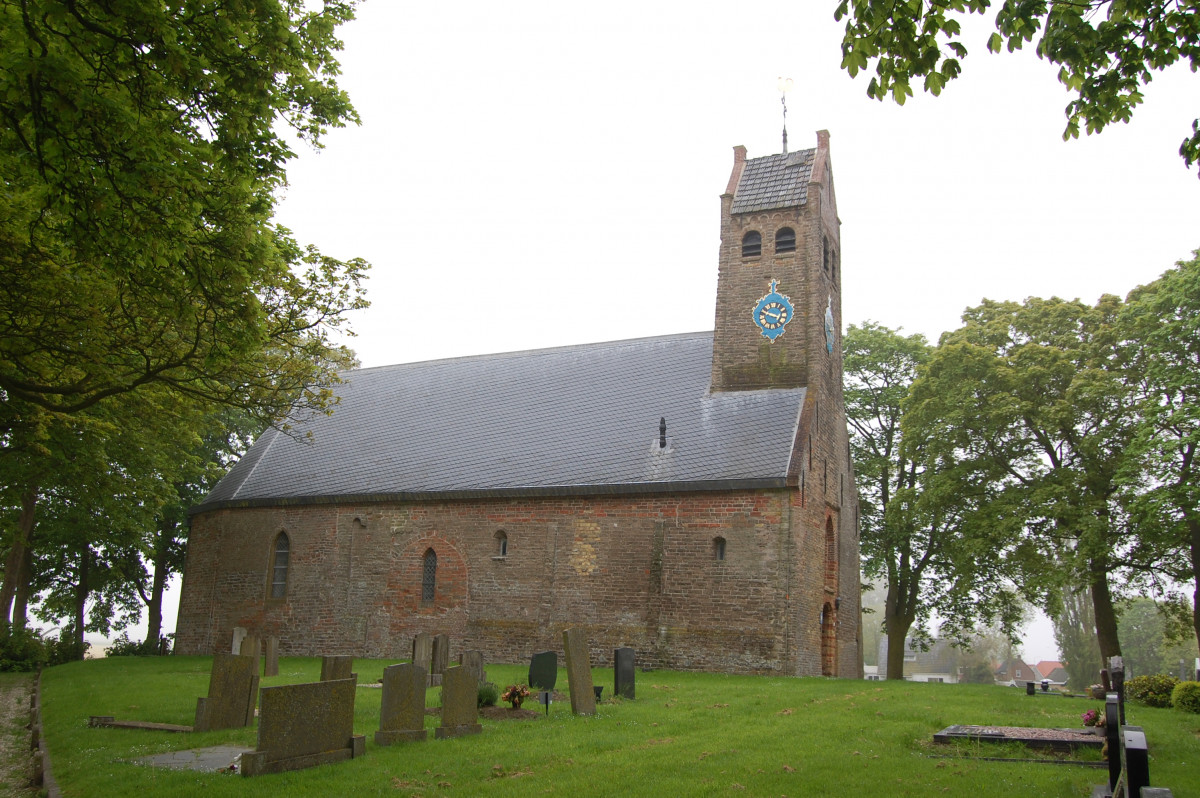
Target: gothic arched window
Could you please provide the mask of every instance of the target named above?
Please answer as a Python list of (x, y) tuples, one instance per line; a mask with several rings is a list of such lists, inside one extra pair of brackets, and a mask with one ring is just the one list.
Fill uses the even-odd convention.
[(269, 597), (273, 599), (281, 599), (286, 597), (289, 565), (290, 542), (286, 533), (281, 531), (276, 537), (272, 553), (270, 574)]
[(437, 556), (433, 549), (429, 549), (425, 552), (423, 560), (422, 583), (422, 603), (429, 604), (434, 601), (436, 584)]

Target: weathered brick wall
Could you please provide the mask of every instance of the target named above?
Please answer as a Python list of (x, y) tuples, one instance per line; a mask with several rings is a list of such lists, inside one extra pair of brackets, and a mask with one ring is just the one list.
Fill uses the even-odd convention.
[[(631, 645), (647, 667), (819, 674), (819, 654), (805, 650), (813, 643), (794, 628), (821, 594), (820, 574), (812, 581), (809, 563), (821, 561), (822, 532), (797, 532), (797, 490), (774, 490), (656, 496), (553, 498), (219, 510), (194, 517), (176, 641), (180, 653), (206, 653), (228, 647), (233, 626), (280, 637), (283, 654), (350, 654), (379, 657), (408, 657), (413, 636), (420, 631), (451, 634), (454, 657), (464, 648), (481, 648), (490, 661), (521, 662), (540, 649), (560, 649), (562, 628), (586, 626), (595, 663), (608, 663), (616, 646)], [(288, 533), (292, 552), (286, 600), (266, 598), (272, 545), (279, 530)], [(423, 555), (431, 547), (439, 557), (435, 601), (426, 607), (420, 599)], [(502, 529), (508, 538), (508, 556), (499, 556), (495, 534)], [(714, 537), (725, 538), (725, 560), (716, 559)]]

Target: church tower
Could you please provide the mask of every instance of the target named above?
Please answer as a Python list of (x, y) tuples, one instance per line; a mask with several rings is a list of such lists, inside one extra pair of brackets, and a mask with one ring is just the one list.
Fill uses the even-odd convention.
[(829, 133), (818, 131), (816, 148), (749, 159), (744, 146), (734, 147), (734, 166), (725, 192), (721, 197), (721, 238), (711, 385), (713, 392), (775, 388), (811, 387), (832, 377), (840, 386), (840, 237), (829, 152)]

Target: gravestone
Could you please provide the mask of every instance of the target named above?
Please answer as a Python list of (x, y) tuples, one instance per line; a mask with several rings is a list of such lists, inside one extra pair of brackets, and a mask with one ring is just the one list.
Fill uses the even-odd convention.
[(354, 706), (356, 679), (346, 679), (269, 687), (261, 689), (261, 703), (256, 750), (241, 756), (241, 773), (246, 777), (295, 770), (336, 762), (362, 755), (365, 750), (365, 736), (353, 734)]
[(443, 675), (441, 699), (441, 726), (435, 731), (435, 736), (440, 739), (482, 732), (482, 727), (478, 722), (478, 684), (473, 675), (465, 667), (454, 667), (446, 670)]
[(388, 745), (398, 741), (417, 741), (426, 739), (427, 734), (424, 727), (427, 675), (424, 669), (412, 664), (397, 664), (384, 669), (381, 701), (380, 728), (375, 734), (376, 745)]
[(219, 653), (214, 655), (207, 698), (198, 698), (194, 731), (208, 731), (245, 727), (252, 723), (259, 684), (256, 658)]
[(430, 685), (440, 684), (442, 675), (447, 669), (449, 662), (449, 638), (447, 634), (438, 634), (433, 638), (432, 651), (432, 660), (430, 668)]
[(265, 653), (264, 676), (278, 676), (278, 649), (279, 639), (276, 635), (265, 638)]
[(484, 668), (483, 651), (475, 650), (464, 651), (460, 655), (460, 664), (469, 670), (479, 684), (485, 683), (486, 678)]
[(241, 643), (247, 634), (247, 630), (243, 627), (238, 626), (233, 628), (232, 639), (232, 645), (230, 653), (234, 655), (241, 655)]
[(580, 629), (568, 629), (563, 631), (563, 641), (572, 711), (575, 715), (594, 715), (596, 710), (595, 697), (588, 652), (588, 645), (585, 632)]
[(242, 656), (249, 656), (257, 659), (260, 655), (260, 640), (257, 634), (247, 634), (241, 641), (239, 653)]
[(416, 665), (429, 673), (432, 663), (432, 639), (428, 633), (422, 632), (414, 636), (413, 645), (412, 664)]
[(348, 655), (340, 655), (336, 656), (323, 656), (321, 670), (320, 681), (332, 681), (349, 679), (354, 677), (352, 671), (353, 657)]
[(635, 651), (629, 647), (622, 647), (614, 650), (614, 694), (623, 698), (633, 700), (635, 696)]
[(532, 657), (528, 677), (528, 684), (531, 688), (546, 691), (552, 691), (555, 687), (557, 676), (557, 654), (553, 651), (536, 652)]
[(1125, 690), (1124, 686), (1125, 678), (1125, 671), (1123, 663), (1123, 658), (1120, 656), (1111, 656), (1109, 662), (1109, 668), (1113, 691), (1117, 694), (1119, 709), (1120, 722), (1123, 726), (1126, 720), (1125, 713)]

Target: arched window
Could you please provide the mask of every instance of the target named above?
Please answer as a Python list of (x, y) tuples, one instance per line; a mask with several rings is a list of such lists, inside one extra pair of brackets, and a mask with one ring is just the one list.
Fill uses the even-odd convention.
[(290, 543), (288, 536), (282, 530), (276, 537), (272, 553), (270, 575), (269, 596), (273, 599), (281, 599), (286, 597), (289, 561)]
[(713, 539), (713, 553), (715, 561), (724, 561), (726, 553), (726, 540), (722, 537), (718, 536)]
[(498, 557), (506, 557), (508, 552), (508, 539), (506, 534), (503, 530), (499, 530), (495, 535), (496, 543), (496, 552)]
[(436, 584), (437, 556), (433, 549), (428, 549), (424, 555), (423, 561), (422, 584), (422, 604), (430, 604), (434, 601)]
[(742, 240), (742, 257), (756, 257), (761, 255), (761, 244), (762, 240), (761, 233), (754, 231), (750, 231), (745, 234)]
[(776, 232), (775, 237), (775, 253), (791, 252), (795, 251), (796, 245), (796, 236), (794, 230), (789, 227), (783, 227)]

